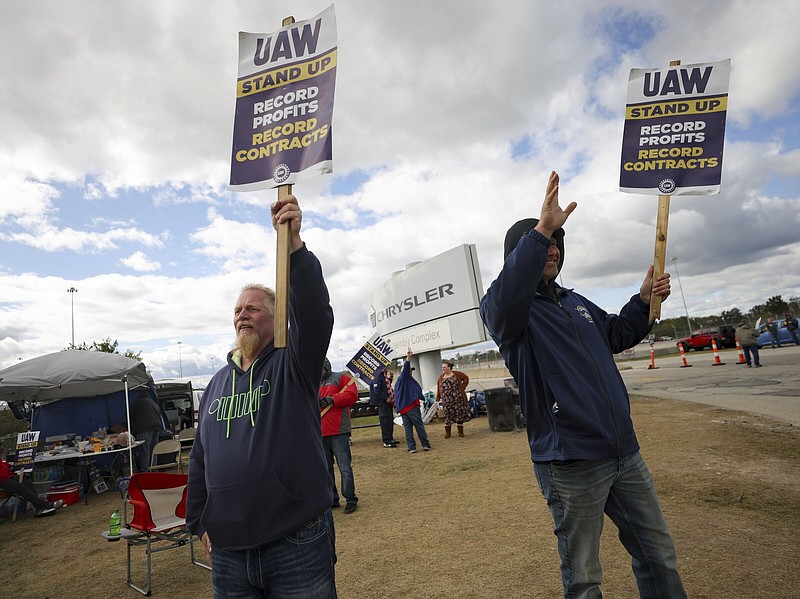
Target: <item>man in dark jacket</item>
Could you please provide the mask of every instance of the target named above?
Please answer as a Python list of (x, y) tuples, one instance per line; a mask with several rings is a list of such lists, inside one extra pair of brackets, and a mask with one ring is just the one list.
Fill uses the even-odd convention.
[(130, 403), (130, 415), (131, 431), (136, 441), (145, 441), (136, 450), (139, 472), (147, 472), (151, 465), (153, 449), (158, 442), (160, 431), (165, 431), (159, 405), (149, 397), (147, 393), (143, 391)]
[(676, 567), (676, 555), (650, 475), (641, 457), (631, 418), (627, 392), (612, 355), (637, 344), (649, 331), (649, 306), (651, 291), (665, 299), (670, 291), (668, 272), (653, 281), (653, 266), (649, 269), (640, 290), (617, 315), (609, 314), (583, 297), (555, 283), (564, 260), (563, 225), (577, 205), (573, 202), (562, 210), (558, 202), (559, 177), (554, 171), (550, 176), (540, 218), (520, 221), (510, 228), (505, 239), (505, 264), (480, 304), (481, 316), (519, 387), (536, 479), (551, 511), (562, 564), (562, 579), (565, 597), (600, 598), (601, 569), (599, 559), (599, 546), (605, 512), (617, 526), (622, 543), (630, 554), (641, 597), (686, 598)]
[(325, 358), (319, 391), (319, 405), (321, 417), (323, 444), (327, 458), (329, 471), (332, 482), (333, 500), (332, 507), (336, 508), (340, 506), (339, 495), (335, 484), (334, 459), (338, 467), (341, 478), (341, 488), (345, 503), (344, 513), (349, 514), (357, 510), (358, 498), (356, 494), (350, 447), (351, 420), (350, 409), (358, 400), (358, 393), (354, 379), (344, 372), (332, 372), (330, 361)]
[(376, 406), (382, 435), (383, 446), (387, 448), (396, 448), (398, 444), (393, 437), (393, 416), (394, 394), (392, 385), (388, 372), (384, 369), (371, 384), (369, 404)]
[(318, 393), (320, 377), (333, 326), (333, 315), (320, 263), (300, 239), (302, 213), (294, 196), (289, 195), (271, 205), (273, 227), (289, 222), (290, 274), (291, 288), (287, 347), (278, 349), (273, 345), (275, 292), (260, 285), (247, 285), (238, 297), (232, 317), (238, 340), (235, 349), (227, 355), (227, 364), (212, 377), (202, 399), (198, 427), (190, 457), (187, 509), (189, 531), (201, 537), (209, 559), (213, 558), (213, 597), (283, 596), (336, 598), (334, 574), (335, 538), (331, 508), (333, 499), (327, 463), (322, 444)]

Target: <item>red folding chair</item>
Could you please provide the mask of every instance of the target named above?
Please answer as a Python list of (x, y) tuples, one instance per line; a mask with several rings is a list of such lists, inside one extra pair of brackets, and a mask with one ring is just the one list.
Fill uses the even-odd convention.
[[(209, 566), (196, 560), (193, 545), (193, 536), (187, 528), (185, 518), (188, 475), (152, 472), (135, 473), (130, 479), (128, 490), (128, 502), (133, 508), (133, 518), (127, 523), (127, 506), (125, 510), (127, 532), (123, 536), (127, 543), (127, 585), (145, 595), (150, 597), (152, 590), (151, 557), (153, 553), (181, 547), (188, 543), (190, 549), (191, 563), (210, 570)], [(147, 585), (145, 590), (133, 583), (131, 573), (131, 547), (144, 546), (147, 558)]]

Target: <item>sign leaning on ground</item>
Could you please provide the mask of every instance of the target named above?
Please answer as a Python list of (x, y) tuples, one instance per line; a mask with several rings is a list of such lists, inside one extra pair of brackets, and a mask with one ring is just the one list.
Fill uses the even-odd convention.
[(371, 330), (392, 340), (392, 358), (404, 355), (408, 348), (417, 353), (464, 346), (488, 340), (479, 313), (479, 302), (483, 292), (475, 244), (464, 244), (422, 262), (408, 265), (405, 270), (394, 273), (390, 279), (369, 294), (369, 320)]
[(653, 195), (709, 195), (718, 193), (720, 188), (725, 125), (727, 109), (730, 63), (728, 59), (719, 62), (672, 66), (660, 69), (632, 69), (629, 76), (626, 114), (623, 137), (620, 182), (620, 191)]
[(335, 12), (332, 6), (311, 19), (290, 24), (271, 34), (239, 32), (239, 62), (231, 164), (230, 189), (236, 191), (252, 191), (293, 184), (332, 171), (332, 145), (331, 130), (337, 59), (337, 37)]

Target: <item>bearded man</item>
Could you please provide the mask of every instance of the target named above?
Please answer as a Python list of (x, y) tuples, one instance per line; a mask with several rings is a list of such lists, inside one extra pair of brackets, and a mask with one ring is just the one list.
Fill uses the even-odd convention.
[(290, 194), (271, 206), (273, 227), (288, 221), (290, 230), (290, 323), (287, 348), (276, 348), (273, 343), (275, 293), (258, 283), (244, 286), (235, 305), (233, 318), (237, 346), (227, 355), (227, 364), (212, 377), (201, 402), (197, 434), (190, 456), (187, 508), (187, 521), (190, 531), (202, 538), (208, 559), (213, 561), (212, 580), (214, 597), (282, 597), (335, 598), (335, 535), (331, 509), (333, 499), (330, 477), (322, 442), (318, 397), (319, 379), (333, 327), (333, 315), (320, 263), (299, 237), (302, 215), (296, 198)]

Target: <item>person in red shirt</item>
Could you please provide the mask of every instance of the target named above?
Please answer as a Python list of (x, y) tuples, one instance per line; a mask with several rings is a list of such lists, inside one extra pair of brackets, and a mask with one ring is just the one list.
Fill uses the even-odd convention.
[(62, 499), (52, 503), (41, 498), (37, 493), (30, 480), (26, 478), (21, 483), (17, 478), (16, 474), (12, 471), (11, 466), (6, 460), (6, 450), (3, 449), (0, 453), (0, 489), (10, 494), (15, 495), (26, 501), (32, 503), (36, 510), (35, 516), (40, 517), (53, 514), (58, 509), (65, 505)]
[(351, 422), (350, 409), (357, 401), (358, 395), (354, 379), (344, 372), (332, 372), (330, 361), (326, 358), (324, 363), (319, 392), (323, 447), (327, 456), (329, 471), (333, 487), (334, 502), (331, 506), (335, 508), (340, 506), (339, 494), (336, 487), (334, 469), (334, 459), (338, 467), (341, 478), (341, 493), (345, 500), (344, 514), (356, 512), (358, 500), (355, 491), (354, 475), (352, 470), (350, 444)]

